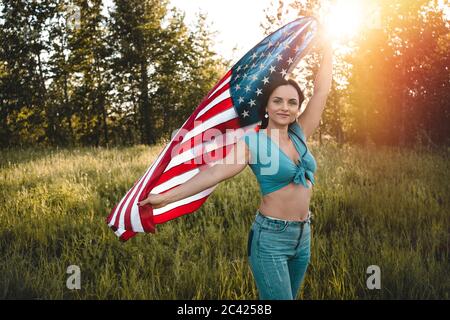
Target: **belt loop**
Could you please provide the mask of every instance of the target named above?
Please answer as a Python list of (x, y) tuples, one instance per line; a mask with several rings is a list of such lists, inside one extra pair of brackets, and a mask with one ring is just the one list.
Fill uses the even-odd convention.
[(301, 225), (301, 229), (300, 234), (297, 245), (296, 245), (295, 249), (296, 251), (301, 241), (302, 235), (303, 233), (304, 223), (299, 224)]
[(302, 222), (301, 226), (301, 230), (299, 238), (299, 244), (301, 241), (304, 228), (305, 223), (304, 225)]

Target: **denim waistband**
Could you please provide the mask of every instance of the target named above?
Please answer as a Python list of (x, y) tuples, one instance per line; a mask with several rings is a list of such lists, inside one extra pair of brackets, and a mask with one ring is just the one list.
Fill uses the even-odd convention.
[(301, 221), (286, 220), (275, 218), (270, 218), (264, 215), (258, 210), (256, 212), (255, 220), (259, 223), (263, 223), (263, 222), (268, 220), (271, 221), (279, 221), (285, 223), (293, 224), (293, 225), (297, 224), (299, 225), (312, 222), (311, 221), (311, 211), (309, 210), (307, 218), (305, 220)]

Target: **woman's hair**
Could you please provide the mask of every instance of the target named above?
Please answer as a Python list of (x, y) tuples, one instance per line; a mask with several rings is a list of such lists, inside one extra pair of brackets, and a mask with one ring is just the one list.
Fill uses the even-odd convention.
[(269, 86), (262, 95), (261, 102), (259, 110), (259, 114), (261, 121), (260, 129), (265, 129), (268, 124), (268, 118), (265, 118), (265, 109), (267, 106), (270, 97), (274, 90), (280, 86), (285, 85), (292, 85), (296, 90), (299, 96), (299, 109), (305, 98), (303, 93), (300, 87), (296, 81), (291, 79), (280, 78), (282, 79), (277, 79), (277, 81), (269, 85)]

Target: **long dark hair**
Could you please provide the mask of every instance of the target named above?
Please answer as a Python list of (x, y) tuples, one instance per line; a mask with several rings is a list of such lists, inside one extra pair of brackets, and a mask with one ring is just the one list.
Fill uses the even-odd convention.
[(303, 93), (300, 87), (296, 81), (292, 79), (279, 78), (276, 82), (270, 83), (268, 88), (264, 92), (261, 98), (261, 102), (259, 110), (259, 114), (261, 121), (260, 129), (265, 129), (268, 124), (268, 118), (265, 118), (265, 109), (267, 106), (270, 97), (274, 90), (280, 86), (285, 85), (292, 85), (296, 90), (299, 96), (299, 110), (305, 98)]

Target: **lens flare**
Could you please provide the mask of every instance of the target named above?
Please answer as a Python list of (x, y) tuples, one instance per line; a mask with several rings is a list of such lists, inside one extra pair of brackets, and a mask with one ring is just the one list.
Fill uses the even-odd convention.
[(363, 22), (364, 10), (363, 11), (362, 1), (354, 0), (337, 0), (332, 3), (324, 15), (324, 24), (327, 35), (333, 39), (338, 40), (346, 40), (350, 39), (356, 35), (361, 27)]

